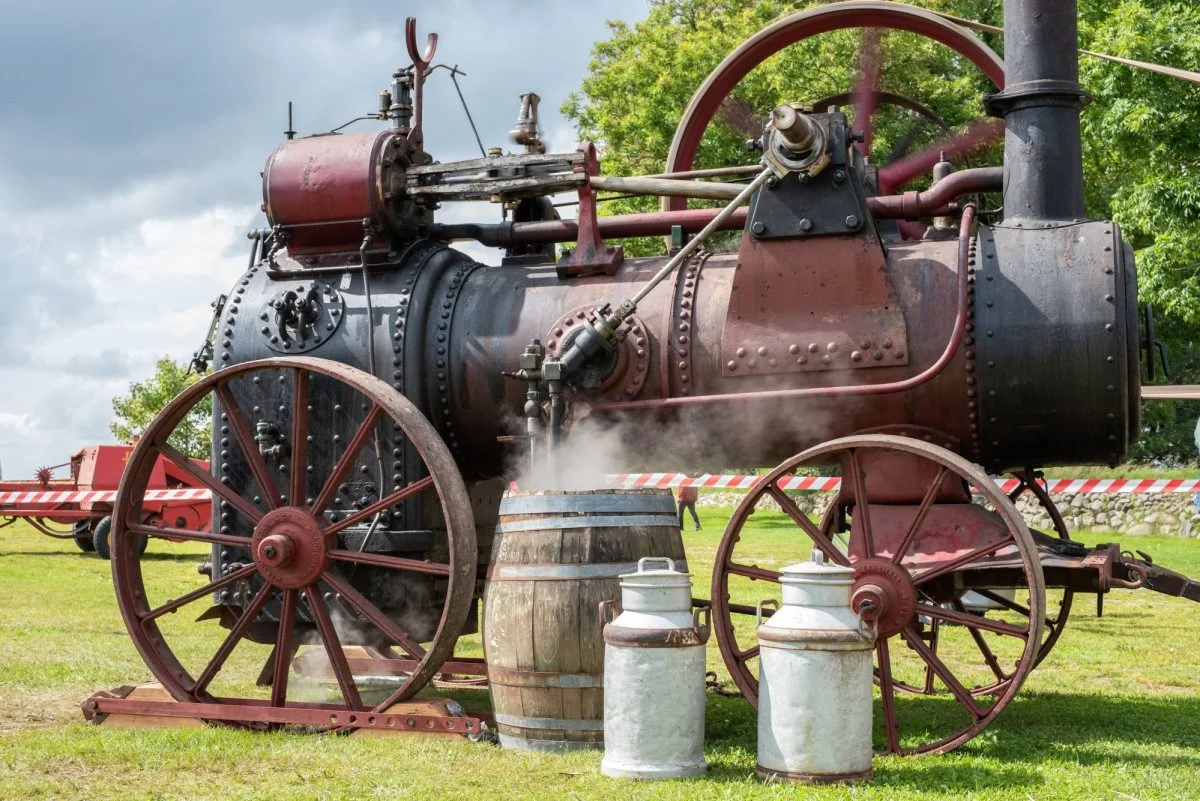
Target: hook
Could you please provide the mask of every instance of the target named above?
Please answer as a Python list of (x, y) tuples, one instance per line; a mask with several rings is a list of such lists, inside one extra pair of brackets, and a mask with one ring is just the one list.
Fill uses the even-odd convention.
[(426, 47), (423, 57), (420, 55), (417, 42), (416, 17), (407, 17), (405, 29), (407, 49), (414, 66), (418, 72), (425, 72), (432, 62), (437, 47), (438, 37), (436, 33), (427, 34)]

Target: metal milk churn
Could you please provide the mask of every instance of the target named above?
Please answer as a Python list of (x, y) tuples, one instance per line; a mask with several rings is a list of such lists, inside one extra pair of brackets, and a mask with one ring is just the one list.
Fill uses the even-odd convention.
[[(696, 776), (707, 770), (703, 752), (705, 705), (705, 645), (710, 634), (709, 608), (692, 609), (690, 573), (675, 572), (673, 559), (649, 557), (640, 559), (637, 572), (620, 576), (621, 600), (618, 608), (610, 600), (600, 604), (602, 623), (616, 610), (619, 615), (604, 627), (604, 755), (600, 769), (606, 776), (637, 779), (664, 779)], [(665, 569), (648, 569), (653, 564), (665, 565)]]
[(814, 549), (811, 561), (782, 568), (782, 606), (763, 624), (762, 602), (759, 607), (760, 682), (759, 686), (757, 775), (805, 783), (850, 782), (872, 777), (872, 704), (874, 632), (850, 609), (853, 569), (826, 563), (822, 552)]

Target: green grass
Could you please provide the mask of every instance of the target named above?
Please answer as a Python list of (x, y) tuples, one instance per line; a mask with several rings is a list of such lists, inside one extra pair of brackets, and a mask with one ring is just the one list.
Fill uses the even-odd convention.
[[(765, 784), (755, 779), (755, 716), (746, 701), (709, 694), (706, 730), (707, 778), (640, 785), (599, 776), (599, 754), (531, 755), (450, 738), (259, 735), (221, 728), (122, 730), (83, 724), (77, 703), (93, 691), (150, 679), (117, 613), (107, 563), (18, 525), (0, 532), (0, 798), (432, 799), (437, 798), (625, 799), (673, 798), (1038, 799), (1200, 799), (1200, 688), (1193, 604), (1144, 591), (1111, 593), (1102, 619), (1096, 619), (1093, 596), (1078, 596), (1071, 623), (1059, 644), (999, 720), (963, 748), (941, 757), (875, 759), (876, 780), (868, 786), (816, 789)], [(760, 564), (785, 564), (805, 557), (792, 530), (777, 513), (758, 512), (743, 539)], [(155, 542), (146, 575), (165, 593), (197, 585), (194, 550)], [(703, 532), (684, 531), (698, 596), (707, 596), (713, 555), (730, 510), (702, 509)], [(1184, 573), (1200, 574), (1200, 542), (1148, 537), (1125, 543)], [(202, 655), (215, 624), (198, 624), (180, 616), (174, 634), (181, 650)], [(261, 654), (249, 647), (244, 661), (231, 668), (233, 683), (245, 688)], [(914, 719), (939, 720), (938, 699), (906, 699)], [(753, 601), (766, 590), (752, 586), (735, 588), (735, 600)], [(458, 693), (477, 709), (487, 704), (485, 694)], [(721, 665), (714, 642), (709, 647), (710, 665)]]

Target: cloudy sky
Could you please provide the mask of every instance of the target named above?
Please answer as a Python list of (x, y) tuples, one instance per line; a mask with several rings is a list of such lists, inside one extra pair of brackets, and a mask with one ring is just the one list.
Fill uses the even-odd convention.
[[(7, 299), (0, 308), (0, 464), (5, 478), (27, 478), (38, 465), (62, 463), (82, 445), (110, 441), (111, 398), (150, 373), (159, 355), (188, 359), (207, 330), (211, 301), (234, 282), (249, 255), (245, 231), (263, 224), (259, 171), (286, 127), (286, 102), (294, 100), (296, 129), (303, 134), (329, 129), (373, 109), (393, 70), (408, 63), (403, 42), (404, 17), (416, 14), (420, 39), (431, 30), (441, 35), (435, 61), (459, 65), (468, 75), (460, 81), (485, 145), (506, 145), (522, 90), (541, 94), (544, 132), (552, 150), (572, 149), (576, 137), (556, 109), (585, 74), (591, 43), (607, 36), (606, 19), (638, 20), (647, 14), (647, 0), (557, 0), (344, 0), (340, 3), (212, 0), (8, 0), (0, 32), (0, 267)], [(426, 148), (442, 161), (474, 157), (478, 152), (447, 74), (440, 70), (426, 86)]]

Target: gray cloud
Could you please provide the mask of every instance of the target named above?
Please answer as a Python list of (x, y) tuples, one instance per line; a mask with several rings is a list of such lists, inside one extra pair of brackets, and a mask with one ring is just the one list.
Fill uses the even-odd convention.
[[(324, 131), (371, 110), (394, 69), (407, 64), (403, 35), (405, 13), (417, 15), (421, 38), (431, 30), (442, 35), (435, 61), (459, 65), (468, 75), (460, 80), (485, 145), (505, 145), (523, 90), (542, 94), (543, 125), (553, 149), (570, 149), (575, 137), (556, 109), (584, 77), (592, 42), (607, 36), (606, 19), (639, 20), (647, 11), (646, 0), (620, 0), (590, 5), (539, 0), (447, 0), (396, 5), (355, 0), (332, 4), (315, 0), (148, 2), (141, 0), (21, 0), (6, 3), (0, 34), (0, 276), (9, 290), (0, 315), (0, 454), (7, 476), (29, 475), (37, 464), (61, 461), (81, 445), (107, 440), (112, 397), (151, 370), (156, 356), (189, 357), (207, 327), (209, 301), (230, 286), (242, 269), (247, 249), (244, 230), (261, 225), (259, 172), (286, 127), (286, 102), (295, 102), (297, 131)], [(426, 85), (426, 147), (441, 161), (473, 157), (478, 150), (448, 76), (440, 70)], [(447, 207), (445, 219), (493, 219), (494, 208)], [(466, 248), (475, 258), (488, 258), (486, 250)]]

